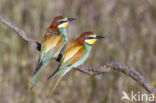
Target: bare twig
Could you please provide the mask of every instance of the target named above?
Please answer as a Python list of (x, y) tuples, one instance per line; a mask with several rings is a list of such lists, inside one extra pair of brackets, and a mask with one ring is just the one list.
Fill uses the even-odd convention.
[(4, 24), (12, 30), (13, 30), (26, 41), (37, 48), (39, 51), (40, 49), (40, 45), (41, 47), (40, 43), (28, 37), (26, 33), (21, 29), (14, 24), (6, 20), (2, 17), (0, 15), (0, 22)]
[(155, 93), (156, 95), (156, 89), (148, 82), (150, 81), (148, 81), (139, 73), (134, 69), (130, 67), (123, 65), (119, 63), (113, 62), (109, 63), (107, 63), (103, 66), (99, 67), (89, 67), (83, 66), (83, 65), (78, 68), (77, 70), (82, 71), (80, 72), (86, 73), (90, 75), (97, 75), (101, 74), (105, 72), (110, 72), (114, 70), (114, 71), (118, 71), (125, 74), (126, 75), (130, 77), (142, 86), (146, 91), (150, 93)]
[[(151, 85), (149, 81), (148, 81), (139, 73), (134, 69), (130, 67), (123, 65), (119, 63), (110, 62), (112, 63), (107, 63), (103, 66), (99, 67), (87, 67), (83, 65), (76, 69), (77, 70), (84, 73), (91, 75), (97, 75), (101, 74), (105, 72), (109, 72), (113, 70), (123, 73), (130, 77), (143, 87), (147, 92), (156, 94), (156, 88), (155, 88)], [(4, 19), (0, 16), (0, 22), (1, 22), (11, 29), (13, 30), (26, 41), (33, 45), (39, 50), (40, 50), (40, 45), (41, 47), (40, 43), (32, 39), (27, 37), (26, 33), (21, 29), (19, 28), (15, 25), (8, 21)]]

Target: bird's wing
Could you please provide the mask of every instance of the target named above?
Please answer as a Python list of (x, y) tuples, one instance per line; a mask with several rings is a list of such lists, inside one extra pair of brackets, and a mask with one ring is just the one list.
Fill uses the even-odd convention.
[(72, 58), (72, 57), (84, 46), (78, 43), (72, 42), (73, 43), (69, 44), (65, 50), (65, 51), (62, 58), (61, 63), (62, 64), (66, 62)]
[(50, 51), (50, 50), (56, 46), (61, 37), (61, 35), (59, 34), (52, 35), (48, 33), (46, 33), (43, 37), (41, 48), (41, 53), (44, 53), (42, 54), (47, 53)]
[[(49, 95), (51, 95), (60, 81), (66, 73), (72, 69), (72, 64), (73, 64), (80, 60), (85, 54), (85, 48), (82, 47), (84, 46), (78, 46), (76, 47), (74, 46), (75, 49), (74, 50), (72, 46), (72, 48), (68, 48), (68, 52), (67, 50), (68, 53), (65, 52), (63, 60), (64, 63), (59, 65), (58, 69), (50, 76), (49, 76), (48, 80), (49, 79), (56, 76), (56, 78), (53, 83), (50, 89)], [(68, 56), (70, 55), (68, 54), (73, 55), (72, 57)], [(75, 52), (76, 50), (78, 52)], [(68, 58), (67, 60), (65, 59)], [(72, 52), (73, 50), (74, 52)], [(77, 49), (78, 48), (80, 49)]]
[(61, 50), (62, 52), (66, 44), (65, 39), (64, 37), (61, 37), (56, 46), (55, 49), (54, 54), (56, 58), (59, 54), (60, 52), (61, 54)]
[(61, 64), (59, 65), (55, 72), (48, 77), (49, 80), (50, 78), (54, 77), (62, 72), (64, 72), (71, 66), (78, 61), (85, 55), (86, 50), (82, 45), (78, 45), (76, 46), (75, 44), (74, 46), (68, 49), (69, 50), (65, 52), (63, 56)]
[(82, 58), (83, 58), (84, 54), (85, 56), (86, 50), (83, 46), (77, 53), (73, 56), (71, 61), (70, 64), (71, 65), (77, 62)]
[(66, 52), (71, 48), (79, 44), (76, 44), (78, 43), (72, 42), (67, 45), (66, 46), (65, 50), (63, 52), (65, 53)]

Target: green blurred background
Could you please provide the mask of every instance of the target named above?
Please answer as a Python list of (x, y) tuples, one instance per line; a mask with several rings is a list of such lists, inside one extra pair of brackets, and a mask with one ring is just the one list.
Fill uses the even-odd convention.
[[(0, 0), (0, 15), (23, 29), (28, 35), (30, 37), (36, 40), (40, 41), (43, 34), (55, 16), (62, 15), (69, 17), (76, 17), (77, 21), (71, 23), (68, 29), (68, 37), (72, 40), (78, 37), (83, 31), (92, 31), (107, 36), (106, 40), (101, 40), (96, 43), (93, 48), (89, 58), (85, 63), (86, 66), (98, 66), (103, 65), (107, 62), (118, 62), (130, 66), (134, 68), (143, 75), (156, 87), (156, 0)], [(31, 79), (37, 63), (39, 53), (34, 47), (30, 45), (14, 32), (1, 23), (0, 24), (0, 103), (76, 103), (122, 103), (121, 99), (123, 89), (128, 93), (132, 91), (136, 92), (140, 91), (143, 93), (147, 93), (146, 91), (130, 78), (118, 72), (109, 73), (105, 73), (102, 75), (96, 76), (90, 76), (74, 70), (71, 71), (65, 76), (56, 89), (52, 98), (47, 98), (49, 88), (53, 80), (47, 81), (47, 77), (54, 71), (58, 64), (58, 63), (53, 60), (47, 67), (42, 75), (38, 84), (31, 92), (28, 85)], [(126, 101), (125, 101), (123, 103), (131, 103)]]

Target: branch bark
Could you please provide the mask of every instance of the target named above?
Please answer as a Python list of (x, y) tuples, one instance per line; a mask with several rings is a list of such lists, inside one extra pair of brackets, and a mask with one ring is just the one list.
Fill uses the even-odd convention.
[(0, 22), (7, 26), (9, 28), (14, 31), (21, 37), (22, 37), (22, 39), (26, 41), (30, 44), (34, 46), (40, 51), (41, 46), (40, 43), (28, 37), (26, 33), (21, 29), (14, 24), (6, 20), (1, 16), (0, 17)]
[[(79, 66), (76, 70), (77, 70), (84, 73), (91, 75), (99, 75), (105, 72), (117, 71), (123, 73), (128, 76), (132, 78), (134, 80), (141, 86), (149, 93), (153, 93), (156, 94), (156, 88), (153, 87), (148, 80), (145, 79), (144, 76), (143, 76), (133, 68), (123, 65), (119, 63), (113, 62), (109, 63), (106, 63), (105, 65), (98, 67), (87, 67), (83, 65)], [(7, 20), (6, 20), (0, 16), (0, 22), (7, 26), (8, 27), (12, 30), (14, 31), (26, 41), (30, 44), (36, 47), (38, 51), (40, 51), (41, 45), (40, 43), (28, 37), (26, 33), (21, 29), (14, 24), (10, 22)]]

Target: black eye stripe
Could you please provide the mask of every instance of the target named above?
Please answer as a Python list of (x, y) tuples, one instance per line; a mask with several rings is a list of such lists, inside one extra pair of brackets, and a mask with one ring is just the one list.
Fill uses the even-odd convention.
[(87, 37), (84, 39), (95, 39), (97, 37)]
[(59, 21), (57, 24), (59, 25), (66, 22), (68, 21)]

